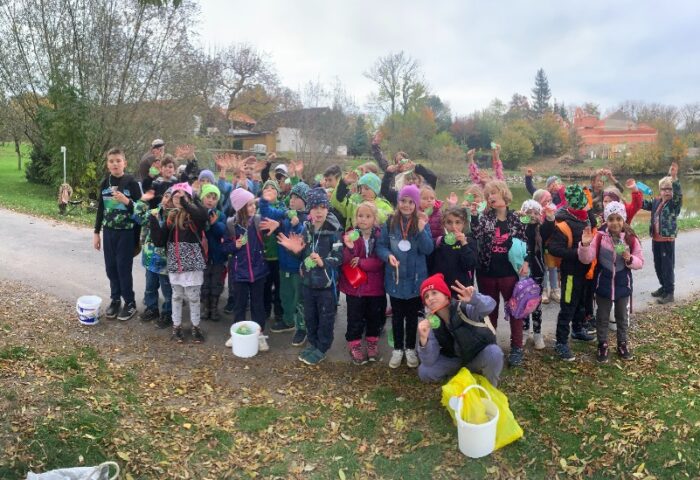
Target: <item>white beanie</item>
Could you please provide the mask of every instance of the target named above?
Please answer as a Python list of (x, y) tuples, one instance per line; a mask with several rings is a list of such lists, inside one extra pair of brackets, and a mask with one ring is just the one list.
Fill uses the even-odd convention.
[(626, 223), (627, 219), (627, 215), (625, 206), (620, 202), (614, 201), (607, 204), (604, 209), (604, 217), (606, 221), (610, 215), (615, 214), (619, 214)]

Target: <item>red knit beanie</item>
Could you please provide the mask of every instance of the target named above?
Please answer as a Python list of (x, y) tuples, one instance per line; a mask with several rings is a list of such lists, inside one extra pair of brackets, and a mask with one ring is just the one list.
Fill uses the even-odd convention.
[(451, 293), (449, 288), (444, 279), (444, 275), (442, 273), (438, 273), (427, 278), (421, 285), (420, 290), (420, 296), (422, 301), (424, 299), (424, 295), (427, 291), (432, 290), (436, 290), (443, 294), (449, 298), (451, 297)]

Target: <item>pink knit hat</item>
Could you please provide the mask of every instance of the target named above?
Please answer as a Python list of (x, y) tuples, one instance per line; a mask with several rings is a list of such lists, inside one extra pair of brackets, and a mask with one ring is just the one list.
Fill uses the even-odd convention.
[(181, 182), (183, 183), (178, 183), (172, 186), (172, 191), (173, 195), (176, 191), (180, 190), (183, 191), (189, 195), (191, 198), (193, 195), (193, 193), (191, 185), (190, 185), (186, 182)]
[(247, 190), (240, 188), (235, 188), (230, 195), (230, 201), (233, 209), (237, 212), (247, 205), (249, 202), (255, 198), (253, 194)]
[(412, 199), (416, 206), (420, 206), (420, 189), (416, 186), (411, 184), (403, 187), (400, 191), (398, 197), (398, 201), (405, 197), (408, 197)]

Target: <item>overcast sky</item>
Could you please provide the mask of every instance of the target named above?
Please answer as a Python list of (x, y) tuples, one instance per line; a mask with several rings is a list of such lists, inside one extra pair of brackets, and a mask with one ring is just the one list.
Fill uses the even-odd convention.
[(603, 111), (625, 100), (641, 100), (679, 105), (700, 100), (700, 1), (594, 1), (580, 2), (503, 0), (496, 2), (475, 1), (349, 0), (259, 0), (255, 1), (201, 0), (201, 42), (206, 46), (221, 46), (236, 42), (249, 42), (269, 55), (283, 83), (296, 91), (310, 80), (329, 82), (337, 76), (362, 109), (375, 86), (362, 75), (379, 56), (402, 50), (420, 62), (431, 91), (450, 104), (453, 114), (466, 114), (486, 107), (496, 96), (507, 103), (514, 91), (529, 96), (537, 69), (541, 67), (546, 71), (554, 98), (572, 105), (588, 101), (598, 103)]

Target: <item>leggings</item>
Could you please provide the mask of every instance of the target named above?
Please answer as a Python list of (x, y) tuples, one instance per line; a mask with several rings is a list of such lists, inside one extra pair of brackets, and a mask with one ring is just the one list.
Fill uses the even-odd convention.
[(398, 350), (411, 349), (415, 349), (417, 332), (418, 314), (422, 307), (422, 303), (420, 297), (416, 297), (407, 299), (402, 299), (394, 297), (390, 297), (392, 309), (392, 326), (394, 341), (394, 349)]

